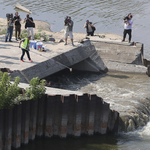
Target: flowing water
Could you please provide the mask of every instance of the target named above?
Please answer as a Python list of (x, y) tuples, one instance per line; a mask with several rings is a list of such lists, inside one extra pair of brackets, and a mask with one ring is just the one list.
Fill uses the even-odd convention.
[[(77, 139), (71, 139), (69, 138), (65, 140), (53, 139), (40, 139), (20, 149), (29, 150), (47, 150), (51, 149), (56, 150), (105, 150), (115, 149), (120, 150), (132, 149), (137, 150), (148, 150), (150, 146), (150, 123), (146, 124), (148, 120), (150, 112), (150, 106), (148, 98), (149, 98), (150, 80), (146, 75), (118, 74), (120, 73), (109, 73), (104, 75), (81, 73), (63, 73), (63, 72), (54, 77), (48, 78), (51, 82), (51, 86), (73, 90), (77, 90), (88, 93), (95, 94), (103, 98), (106, 102), (110, 103), (111, 108), (119, 111), (122, 116), (130, 116), (130, 121), (128, 125), (127, 132), (135, 128), (136, 128), (135, 123), (141, 126), (145, 125), (144, 128), (139, 128), (133, 132), (123, 133), (116, 136), (96, 136), (88, 138), (84, 137)], [(123, 18), (129, 13), (133, 13), (133, 35), (132, 37), (133, 41), (144, 43), (144, 57), (150, 60), (150, 44), (149, 40), (150, 30), (149, 31), (150, 23), (149, 19), (150, 15), (150, 0), (129, 0), (131, 1), (123, 0), (85, 0), (81, 1), (73, 0), (25, 0), (0, 0), (0, 17), (5, 18), (7, 13), (14, 13), (14, 5), (18, 2), (33, 12), (32, 16), (34, 20), (41, 20), (49, 22), (51, 26), (51, 30), (57, 32), (61, 31), (64, 27), (63, 24), (65, 16), (70, 15), (74, 23), (74, 32), (81, 32), (85, 33), (84, 24), (87, 19), (93, 22), (96, 27), (96, 33), (113, 33), (122, 35), (123, 31)], [(25, 18), (26, 14), (22, 12), (18, 12), (23, 20)], [(133, 118), (134, 122), (131, 122)]]

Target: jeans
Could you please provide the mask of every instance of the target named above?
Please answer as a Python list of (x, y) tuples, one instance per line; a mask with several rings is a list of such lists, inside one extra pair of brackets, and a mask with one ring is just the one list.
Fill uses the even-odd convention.
[(25, 54), (25, 51), (27, 55), (29, 60), (31, 59), (30, 56), (29, 51), (24, 49), (22, 49), (22, 54), (21, 59), (22, 61)]
[(5, 40), (6, 42), (8, 38), (8, 34), (9, 36), (9, 40), (10, 42), (13, 34), (13, 28), (9, 28), (8, 27), (7, 32)]

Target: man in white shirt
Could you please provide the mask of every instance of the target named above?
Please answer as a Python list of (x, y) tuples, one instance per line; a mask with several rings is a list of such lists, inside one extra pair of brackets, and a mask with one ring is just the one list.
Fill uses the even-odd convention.
[(124, 27), (123, 38), (122, 42), (125, 41), (126, 35), (127, 33), (129, 36), (129, 44), (131, 41), (132, 33), (131, 35), (132, 31), (132, 26), (133, 22), (132, 18), (132, 14), (129, 14), (126, 18), (125, 16), (124, 23)]

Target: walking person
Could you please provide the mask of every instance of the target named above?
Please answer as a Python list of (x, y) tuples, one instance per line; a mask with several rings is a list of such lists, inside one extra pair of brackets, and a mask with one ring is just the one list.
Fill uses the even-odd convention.
[[(20, 35), (21, 30), (21, 26), (20, 21), (21, 21), (20, 14), (18, 17), (18, 12), (16, 12), (14, 17), (15, 31), (15, 37), (17, 42), (19, 38), (19, 40), (21, 40)], [(17, 35), (18, 32), (18, 37)]]
[(29, 50), (29, 46), (31, 38), (31, 36), (28, 36), (28, 37), (24, 39), (19, 42), (19, 49), (21, 44), (22, 54), (21, 59), (19, 59), (23, 62), (24, 62), (23, 58), (25, 54), (26, 53), (29, 60), (29, 61), (33, 62), (32, 61), (30, 57)]
[(92, 22), (89, 22), (89, 20), (86, 20), (86, 22), (84, 26), (85, 29), (86, 27), (87, 36), (91, 35), (92, 37), (94, 34), (95, 28), (93, 24), (92, 26)]
[(129, 44), (131, 42), (132, 34), (132, 26), (133, 22), (132, 18), (132, 14), (130, 14), (132, 13), (128, 14), (128, 16), (124, 18), (124, 27), (123, 38), (122, 42), (124, 42), (126, 37), (126, 34), (130, 35), (129, 36)]
[(34, 38), (33, 28), (35, 28), (35, 24), (32, 17), (29, 17), (29, 14), (27, 14), (25, 20), (24, 19), (25, 24), (25, 28), (27, 28), (27, 32), (29, 37), (30, 36), (30, 32), (31, 30), (32, 40), (34, 40)]
[(71, 21), (71, 17), (68, 17), (68, 15), (64, 22), (64, 26), (66, 26), (65, 31), (65, 44), (63, 45), (67, 45), (67, 38), (69, 35), (71, 40), (72, 46), (74, 46), (73, 39), (73, 32), (72, 34), (73, 28), (73, 24), (74, 24), (72, 20)]
[(5, 41), (6, 43), (9, 35), (9, 42), (12, 42), (11, 38), (12, 40), (13, 30), (13, 14), (11, 13), (12, 14), (8, 14), (7, 19), (7, 33), (5, 39)]

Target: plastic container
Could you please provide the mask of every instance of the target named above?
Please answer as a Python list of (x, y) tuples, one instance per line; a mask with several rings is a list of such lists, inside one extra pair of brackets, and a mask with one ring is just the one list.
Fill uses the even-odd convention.
[(45, 45), (41, 47), (44, 49), (42, 50), (47, 50), (47, 46)]
[(36, 49), (38, 50), (42, 48), (43, 43), (41, 42), (37, 42), (36, 45)]
[(29, 47), (32, 48), (36, 49), (36, 45), (37, 41), (31, 40), (30, 41)]

